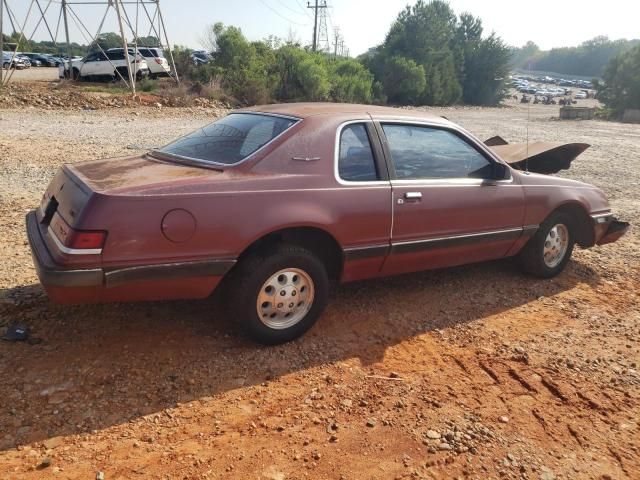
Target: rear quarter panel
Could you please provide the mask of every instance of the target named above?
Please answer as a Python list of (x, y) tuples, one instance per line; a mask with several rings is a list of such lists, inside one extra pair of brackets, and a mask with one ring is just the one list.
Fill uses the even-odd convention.
[[(82, 220), (82, 227), (86, 229), (105, 229), (109, 231), (102, 257), (103, 267), (182, 261), (210, 258), (236, 258), (255, 241), (272, 232), (289, 227), (316, 227), (332, 235), (342, 247), (349, 247), (388, 243), (391, 219), (390, 185), (362, 186), (347, 186), (339, 184), (334, 176), (335, 132), (343, 118), (332, 116), (305, 120), (304, 127), (296, 126), (298, 132), (268, 151), (214, 178), (196, 178), (188, 185), (167, 185), (143, 194), (96, 194), (91, 209)], [(175, 244), (163, 236), (161, 229), (162, 219), (167, 212), (178, 208), (188, 210), (196, 218), (196, 233), (187, 241)], [(309, 161), (293, 160), (293, 157), (313, 158)]]

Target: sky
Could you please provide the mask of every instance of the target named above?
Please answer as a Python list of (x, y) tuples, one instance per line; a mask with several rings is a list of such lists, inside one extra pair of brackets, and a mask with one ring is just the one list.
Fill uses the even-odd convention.
[[(481, 18), (487, 34), (494, 31), (510, 45), (521, 46), (528, 40), (532, 40), (545, 50), (554, 47), (573, 46), (599, 35), (606, 35), (612, 39), (625, 38), (640, 38), (640, 2), (636, 0), (608, 0), (593, 8), (586, 0), (532, 0), (520, 3), (506, 0), (449, 0), (455, 13), (469, 12)], [(307, 8), (306, 0), (160, 0), (170, 43), (201, 49), (205, 26), (218, 22), (239, 27), (250, 40), (260, 40), (272, 34), (284, 38), (292, 37), (306, 44), (311, 43), (313, 29), (312, 10)], [(334, 27), (339, 27), (351, 55), (356, 56), (383, 42), (388, 29), (402, 9), (414, 0), (328, 0), (328, 34), (332, 39)], [(77, 25), (74, 15), (70, 14), (70, 33), (72, 41), (87, 43), (87, 39), (96, 32), (105, 10), (104, 6), (73, 5), (72, 10), (86, 25), (87, 32)], [(25, 28), (28, 37), (35, 31), (34, 40), (48, 39), (48, 32), (43, 23), (36, 29), (38, 7), (35, 2)], [(46, 14), (51, 31), (55, 34), (60, 8), (60, 0), (38, 0), (43, 10), (51, 2)], [(19, 23), (23, 23), (32, 0), (8, 0), (8, 4)], [(118, 27), (115, 14), (109, 13), (102, 31), (116, 31)], [(149, 30), (149, 21), (141, 9), (139, 15), (140, 32), (146, 34)], [(127, 9), (131, 22), (135, 24), (135, 6), (128, 4)], [(3, 33), (10, 33), (12, 27), (5, 12)], [(64, 31), (61, 24), (56, 38), (64, 40)]]

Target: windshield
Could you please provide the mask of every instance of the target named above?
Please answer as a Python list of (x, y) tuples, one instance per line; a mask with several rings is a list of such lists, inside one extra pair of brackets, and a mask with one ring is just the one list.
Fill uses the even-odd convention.
[(241, 161), (268, 143), (296, 123), (296, 119), (286, 118), (268, 115), (248, 113), (234, 113), (177, 140), (158, 150), (161, 153), (192, 159), (202, 160), (220, 164), (231, 165)]

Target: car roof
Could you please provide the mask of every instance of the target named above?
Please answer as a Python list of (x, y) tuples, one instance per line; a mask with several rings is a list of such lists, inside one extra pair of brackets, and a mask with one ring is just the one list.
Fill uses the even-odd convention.
[(370, 105), (338, 103), (320, 102), (311, 102), (307, 103), (296, 103), (276, 104), (256, 106), (237, 110), (239, 112), (252, 112), (273, 114), (291, 116), (299, 118), (305, 118), (320, 115), (346, 115), (351, 114), (358, 115), (369, 114), (373, 116), (377, 116), (392, 117), (398, 119), (413, 119), (426, 120), (438, 123), (450, 123), (445, 118), (428, 112), (419, 110)]

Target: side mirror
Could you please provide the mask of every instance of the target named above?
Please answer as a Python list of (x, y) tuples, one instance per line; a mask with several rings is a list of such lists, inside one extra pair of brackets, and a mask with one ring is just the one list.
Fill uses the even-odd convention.
[(504, 180), (510, 178), (510, 173), (509, 169), (506, 164), (501, 163), (497, 162), (495, 163), (494, 164), (494, 174), (493, 179), (498, 180)]

